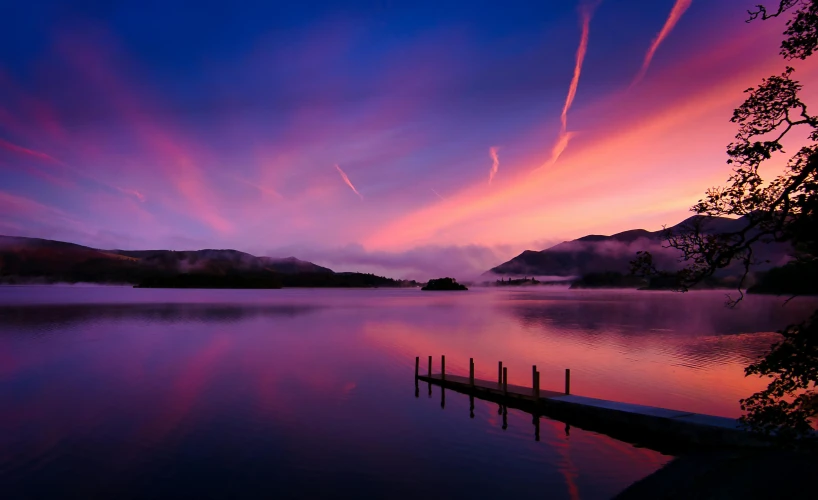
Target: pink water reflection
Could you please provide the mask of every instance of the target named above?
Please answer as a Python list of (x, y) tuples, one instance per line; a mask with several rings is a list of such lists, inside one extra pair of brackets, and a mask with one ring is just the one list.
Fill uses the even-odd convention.
[[(669, 457), (576, 428), (566, 435), (564, 423), (541, 419), (539, 443), (529, 415), (510, 410), (505, 431), (495, 405), (478, 402), (472, 422), (467, 397), (449, 392), (442, 412), (437, 388), (429, 399), (424, 388), (415, 399), (412, 378), (415, 357), (433, 354), (436, 370), (440, 354), (447, 355), (447, 371), (467, 374), (469, 357), (475, 357), (477, 377), (494, 379), (498, 360), (508, 365), (510, 382), (528, 385), (532, 363), (542, 372), (544, 388), (560, 389), (564, 367), (572, 368), (572, 390), (577, 394), (728, 416), (739, 415), (738, 402), (764, 383), (743, 377), (742, 368), (774, 339), (770, 331), (809, 312), (810, 303), (794, 301), (784, 309), (777, 298), (751, 297), (739, 312), (724, 309), (722, 294), (672, 294), (596, 292), (473, 290), (463, 294), (430, 294), (414, 290), (357, 290), (185, 291), (118, 288), (35, 288), (0, 287), (0, 393), (1, 413), (0, 470), (21, 491), (51, 492), (51, 486), (92, 495), (113, 494), (124, 485), (145, 496), (157, 492), (156, 476), (166, 475), (165, 488), (191, 489), (189, 477), (207, 477), (195, 487), (214, 492), (233, 484), (256, 492), (277, 486), (322, 495), (315, 477), (324, 477), (329, 486), (365, 495), (368, 488), (395, 488), (407, 497), (434, 485), (451, 494), (509, 492), (504, 477), (515, 477), (522, 493), (533, 488), (551, 488), (559, 498), (608, 497), (667, 462)], [(468, 464), (462, 472), (449, 470), (449, 463)], [(494, 459), (499, 453), (506, 458), (500, 468)], [(99, 482), (99, 469), (111, 480)], [(79, 453), (85, 461), (71, 461)]]

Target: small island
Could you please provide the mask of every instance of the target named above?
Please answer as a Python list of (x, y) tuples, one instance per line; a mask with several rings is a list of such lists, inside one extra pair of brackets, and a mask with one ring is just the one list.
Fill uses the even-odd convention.
[(422, 287), (421, 290), (430, 291), (447, 291), (468, 290), (468, 288), (464, 285), (457, 283), (455, 279), (447, 277), (445, 278), (435, 279), (429, 280), (426, 286)]

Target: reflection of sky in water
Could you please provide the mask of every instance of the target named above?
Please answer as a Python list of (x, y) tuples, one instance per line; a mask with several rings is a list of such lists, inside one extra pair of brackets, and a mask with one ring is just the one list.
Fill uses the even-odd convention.
[(447, 370), (467, 374), (469, 357), (474, 357), (479, 378), (495, 378), (497, 360), (504, 360), (512, 383), (529, 384), (531, 364), (538, 364), (545, 388), (560, 388), (562, 369), (572, 368), (572, 389), (578, 394), (731, 416), (739, 414), (737, 400), (761, 386), (761, 381), (742, 377), (742, 367), (776, 338), (768, 332), (808, 314), (810, 303), (797, 300), (782, 308), (780, 298), (752, 297), (737, 310), (724, 309), (722, 292), (685, 294), (551, 291), (547, 289), (430, 294), (412, 290), (366, 290), (186, 291), (115, 288), (6, 288), (0, 293), (0, 369), (0, 480), (14, 490), (47, 493), (71, 491), (83, 495), (133, 494), (265, 495), (370, 494), (404, 497), (435, 492), (442, 496), (525, 494), (542, 487), (554, 497), (608, 497), (659, 467), (668, 457), (574, 428), (568, 438), (561, 423), (542, 419), (539, 444), (533, 440), (531, 416), (511, 410), (505, 432), (496, 405), (478, 401), (471, 421), (468, 398), (448, 391), (443, 412), (438, 389), (415, 400), (412, 378), (415, 357), (447, 355)]

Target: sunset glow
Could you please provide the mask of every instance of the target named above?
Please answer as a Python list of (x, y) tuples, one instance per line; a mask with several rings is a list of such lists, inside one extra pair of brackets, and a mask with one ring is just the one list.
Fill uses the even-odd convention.
[[(329, 8), (292, 24), (285, 15), (236, 32), (174, 32), (182, 12), (88, 13), (57, 22), (47, 11), (29, 27), (4, 33), (0, 69), (0, 200), (4, 209), (0, 234), (53, 238), (103, 248), (233, 248), (259, 255), (303, 257), (338, 270), (374, 270), (397, 277), (429, 278), (430, 268), (423, 263), (451, 251), (473, 252), (468, 271), (479, 273), (527, 249), (536, 250), (590, 233), (608, 234), (638, 227), (654, 230), (680, 221), (706, 188), (727, 178), (725, 147), (736, 131), (729, 118), (744, 89), (783, 69), (777, 50), (783, 23), (744, 24), (747, 2), (665, 2), (576, 3), (528, 9), (462, 11), (440, 26), (428, 24), (430, 5), (417, 5), (414, 10), (365, 9), (345, 15)], [(795, 74), (811, 96), (816, 67), (807, 61)], [(125, 20), (153, 23), (155, 34), (134, 31)]]

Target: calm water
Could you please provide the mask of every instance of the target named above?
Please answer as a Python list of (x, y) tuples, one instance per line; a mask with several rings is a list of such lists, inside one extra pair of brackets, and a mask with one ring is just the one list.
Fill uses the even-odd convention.
[(573, 427), (567, 435), (564, 423), (541, 419), (540, 442), (535, 441), (531, 415), (510, 410), (505, 431), (495, 404), (477, 401), (474, 419), (470, 419), (468, 397), (447, 391), (443, 409), (438, 387), (429, 395), (424, 384), (417, 398), (413, 381), (414, 357), (446, 354), (448, 371), (467, 375), (469, 357), (475, 357), (477, 377), (494, 379), (498, 359), (508, 365), (510, 383), (530, 384), (531, 364), (538, 364), (544, 389), (560, 389), (564, 367), (572, 369), (572, 393), (726, 416), (740, 415), (737, 400), (763, 385), (763, 381), (743, 378), (742, 367), (768, 347), (775, 329), (806, 316), (817, 303), (798, 298), (784, 307), (779, 297), (749, 297), (736, 311), (723, 308), (723, 292), (690, 293), (567, 291), (544, 288), (524, 290), (474, 290), (464, 293), (431, 293), (414, 290), (147, 290), (93, 287), (1, 287), (0, 292), (0, 490), (4, 498), (298, 498), (302, 497), (471, 498), (530, 495), (554, 498), (608, 498), (665, 464), (672, 458)]

